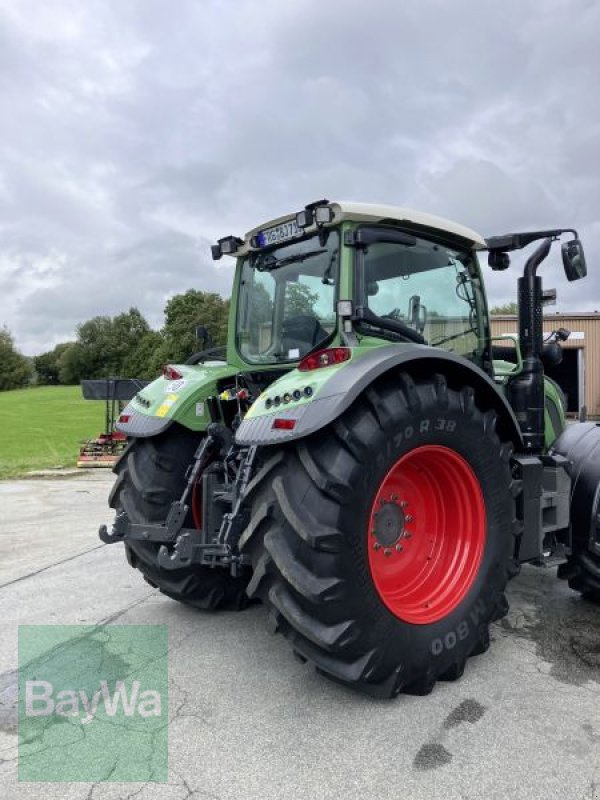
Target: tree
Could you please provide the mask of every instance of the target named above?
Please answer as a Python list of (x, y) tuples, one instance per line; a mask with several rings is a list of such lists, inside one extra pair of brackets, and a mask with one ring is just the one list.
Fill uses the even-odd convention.
[(132, 356), (151, 331), (150, 326), (137, 308), (131, 307), (128, 312), (119, 314), (113, 318), (110, 335), (111, 343), (112, 370), (115, 375), (138, 377), (129, 372)]
[(108, 316), (97, 316), (79, 325), (77, 329), (77, 341), (61, 353), (58, 359), (58, 374), (61, 383), (76, 383), (83, 379), (92, 378), (102, 378), (110, 376), (126, 376), (131, 365), (132, 355), (152, 330), (138, 309), (132, 308), (112, 318)]
[(516, 302), (512, 302), (501, 305), (493, 306), (490, 310), (490, 315), (516, 315), (518, 312), (518, 306)]
[(0, 390), (6, 390), (23, 387), (29, 384), (32, 376), (32, 364), (30, 360), (19, 352), (15, 347), (13, 338), (7, 328), (0, 328)]
[(126, 356), (123, 361), (121, 371), (121, 375), (134, 378), (149, 379), (155, 378), (160, 371), (162, 364), (160, 356), (163, 340), (161, 334), (152, 330), (150, 330), (143, 335), (135, 346)]
[(314, 307), (319, 298), (318, 294), (310, 291), (309, 287), (302, 283), (290, 283), (286, 285), (285, 300), (286, 317), (301, 315), (316, 315)]
[(86, 370), (85, 359), (85, 351), (82, 345), (78, 342), (74, 342), (68, 344), (62, 351), (57, 361), (59, 383), (65, 385), (70, 385), (77, 384), (85, 375)]
[(36, 374), (36, 379), (38, 384), (53, 385), (61, 383), (59, 374), (60, 368), (60, 359), (64, 352), (73, 345), (72, 341), (56, 345), (54, 349), (41, 354), (33, 358), (33, 362)]
[(169, 361), (182, 362), (199, 349), (199, 345), (195, 332), (196, 327), (202, 325), (208, 329), (212, 337), (214, 346), (226, 344), (229, 306), (229, 300), (224, 300), (219, 294), (190, 290), (184, 293), (173, 296), (165, 305), (165, 324), (162, 331), (163, 343), (159, 356), (163, 363)]

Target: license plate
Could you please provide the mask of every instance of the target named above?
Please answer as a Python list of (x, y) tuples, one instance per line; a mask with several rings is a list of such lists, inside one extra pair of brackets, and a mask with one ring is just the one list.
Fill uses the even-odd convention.
[(298, 226), (295, 220), (291, 220), (281, 224), (264, 230), (258, 233), (257, 238), (258, 247), (263, 247), (273, 245), (296, 237), (302, 234), (302, 230)]

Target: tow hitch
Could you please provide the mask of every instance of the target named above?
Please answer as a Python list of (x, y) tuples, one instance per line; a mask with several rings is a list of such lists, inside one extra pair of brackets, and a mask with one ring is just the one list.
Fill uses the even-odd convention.
[[(241, 449), (233, 445), (230, 430), (216, 423), (208, 426), (207, 435), (197, 449), (187, 474), (186, 485), (180, 499), (173, 501), (164, 524), (132, 523), (124, 510), (118, 514), (110, 531), (106, 525), (101, 525), (97, 534), (103, 543), (110, 544), (118, 542), (139, 541), (158, 544), (157, 563), (161, 569), (171, 571), (194, 565), (229, 568), (233, 576), (237, 575), (241, 566), (249, 563), (248, 557), (239, 555), (234, 549), (247, 523), (248, 514), (243, 504), (245, 491), (252, 475), (256, 456), (256, 447)], [(188, 501), (195, 486), (201, 479), (203, 492), (202, 529), (182, 527), (190, 509)], [(206, 468), (220, 460), (224, 467), (222, 480)], [(228, 467), (237, 459), (239, 464), (234, 480), (228, 480)], [(215, 535), (215, 521), (220, 519), (220, 524)]]

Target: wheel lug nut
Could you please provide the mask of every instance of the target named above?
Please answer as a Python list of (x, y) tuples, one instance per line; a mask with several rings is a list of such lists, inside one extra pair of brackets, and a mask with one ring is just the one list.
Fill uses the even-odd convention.
[(413, 516), (409, 514), (410, 515), (406, 515), (405, 520), (408, 524), (409, 523), (413, 521)]
[(391, 550), (390, 548), (385, 548), (384, 551), (384, 555), (386, 556), (390, 556), (392, 551)]
[(381, 545), (379, 542), (375, 542), (373, 546), (373, 549), (376, 550), (376, 551), (381, 549)]
[(395, 548), (397, 552), (401, 552), (403, 548), (402, 547), (400, 544), (396, 544)]
[(407, 501), (403, 500), (402, 500), (400, 504), (400, 505), (402, 508), (406, 508), (408, 504)]

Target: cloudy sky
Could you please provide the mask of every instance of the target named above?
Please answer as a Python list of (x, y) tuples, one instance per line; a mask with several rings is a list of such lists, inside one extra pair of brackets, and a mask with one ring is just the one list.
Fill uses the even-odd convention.
[[(243, 232), (270, 217), (298, 209), (320, 197), (412, 206), (453, 218), (488, 235), (541, 226), (577, 226), (584, 241), (591, 278), (569, 286), (560, 272), (558, 250), (544, 267), (547, 287), (558, 287), (560, 309), (600, 311), (600, 63), (600, 4), (591, 0), (369, 0), (176, 0), (31, 0), (0, 0), (0, 323), (8, 326), (23, 352), (34, 355), (72, 336), (77, 323), (97, 314), (114, 314), (135, 304), (158, 327), (166, 298), (191, 287), (228, 294), (232, 268), (209, 260), (208, 243), (221, 235)], [(514, 300), (517, 268), (487, 277), (492, 302)]]

